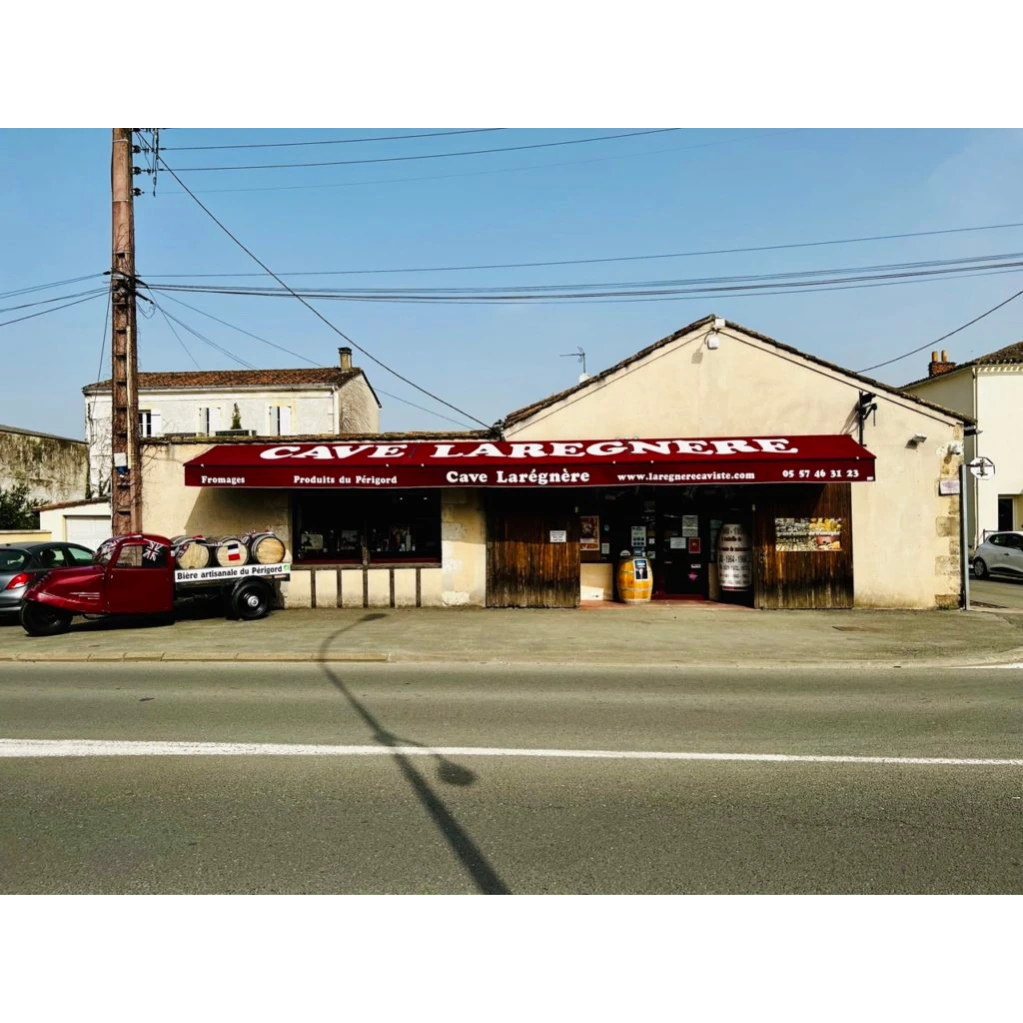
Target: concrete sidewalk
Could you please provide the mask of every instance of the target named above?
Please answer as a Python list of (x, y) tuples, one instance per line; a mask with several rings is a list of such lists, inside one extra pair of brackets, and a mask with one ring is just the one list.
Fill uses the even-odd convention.
[(15, 621), (0, 625), (0, 661), (354, 661), (737, 666), (961, 665), (1023, 662), (1023, 616), (991, 611), (758, 611), (712, 605), (655, 604), (563, 610), (413, 609), (279, 611), (258, 622), (229, 621), (217, 614), (187, 618), (173, 623), (77, 620), (68, 634), (47, 638), (29, 638)]

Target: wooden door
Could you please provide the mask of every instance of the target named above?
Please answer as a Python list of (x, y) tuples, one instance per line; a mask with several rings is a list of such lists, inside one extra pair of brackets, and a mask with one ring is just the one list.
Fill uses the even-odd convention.
[[(487, 572), (487, 607), (578, 607), (580, 596), (579, 516), (575, 514), (571, 499), (555, 492), (521, 491), (488, 493)], [(563, 532), (565, 540), (561, 543), (558, 536)]]
[(772, 488), (757, 496), (754, 517), (754, 550), (756, 606), (762, 608), (852, 608), (854, 599), (851, 496), (850, 483), (817, 485), (794, 484)]

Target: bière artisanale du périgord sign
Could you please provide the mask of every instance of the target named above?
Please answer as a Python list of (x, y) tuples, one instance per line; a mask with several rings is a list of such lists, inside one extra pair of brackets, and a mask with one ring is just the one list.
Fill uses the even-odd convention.
[(848, 435), (819, 435), (815, 436), (555, 441), (394, 442), (246, 444), (220, 444), (185, 464), (185, 482), (187, 486), (239, 488), (288, 488), (524, 487), (682, 485), (722, 485), (734, 483), (866, 482), (874, 480), (874, 455)]

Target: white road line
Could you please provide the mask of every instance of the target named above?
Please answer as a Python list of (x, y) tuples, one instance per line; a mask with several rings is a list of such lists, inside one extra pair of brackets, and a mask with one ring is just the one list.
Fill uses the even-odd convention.
[(253, 756), (386, 757), (398, 754), (408, 757), (496, 757), (678, 761), (708, 761), (909, 765), (992, 766), (1023, 767), (1023, 758), (979, 758), (772, 754), (768, 753), (639, 751), (465, 747), (385, 746), (192, 742), (178, 741), (47, 740), (43, 739), (0, 739), (0, 758), (163, 756)]

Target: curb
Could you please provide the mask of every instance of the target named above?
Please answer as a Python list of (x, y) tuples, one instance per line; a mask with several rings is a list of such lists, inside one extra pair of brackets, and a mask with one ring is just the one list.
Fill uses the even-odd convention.
[(919, 669), (1019, 668), (1023, 663), (1023, 648), (1013, 648), (985, 658), (966, 655), (958, 658), (920, 659), (897, 657), (818, 661), (765, 661), (753, 663), (748, 660), (647, 660), (638, 665), (634, 659), (617, 661), (608, 657), (598, 661), (554, 655), (548, 658), (527, 659), (461, 655), (451, 652), (431, 654), (415, 653), (355, 652), (334, 654), (262, 652), (218, 653), (189, 653), (161, 651), (71, 653), (34, 651), (17, 654), (0, 653), (0, 661), (24, 663), (262, 663), (378, 663), (434, 665), (445, 664), (468, 664), (481, 666), (527, 667), (532, 666), (649, 668), (761, 670), (796, 669), (832, 670), (867, 669)]

